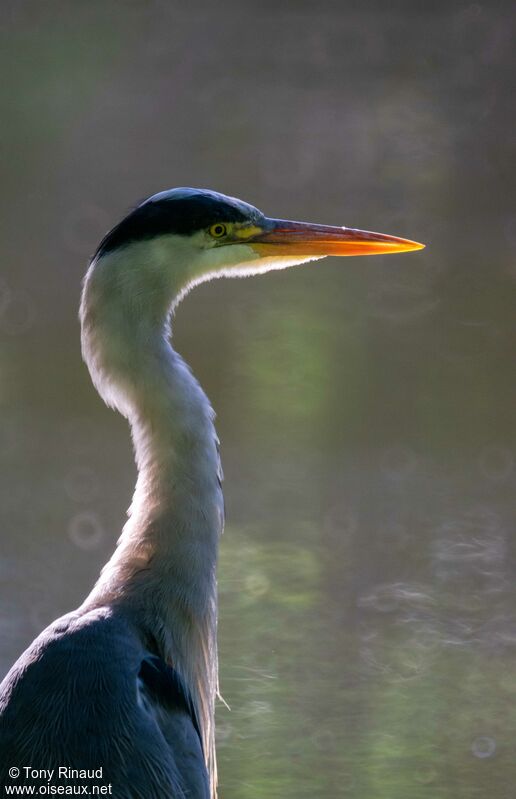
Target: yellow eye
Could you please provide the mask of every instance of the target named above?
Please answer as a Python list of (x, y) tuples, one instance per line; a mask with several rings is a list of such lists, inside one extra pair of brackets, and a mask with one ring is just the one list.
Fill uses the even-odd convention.
[(209, 232), (212, 237), (216, 238), (220, 238), (226, 235), (227, 231), (227, 226), (221, 223), (216, 223), (209, 228)]

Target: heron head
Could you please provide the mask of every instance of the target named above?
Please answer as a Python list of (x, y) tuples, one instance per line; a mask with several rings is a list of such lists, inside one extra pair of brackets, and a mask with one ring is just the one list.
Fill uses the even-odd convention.
[(117, 375), (131, 375), (138, 358), (145, 362), (149, 341), (164, 340), (163, 333), (168, 333), (171, 310), (192, 286), (215, 277), (258, 274), (333, 255), (362, 255), (398, 252), (420, 249), (423, 245), (405, 239), (343, 227), (335, 227), (269, 218), (252, 205), (212, 191), (187, 188), (177, 188), (154, 195), (139, 205), (105, 236), (93, 257), (85, 278), (80, 311), (83, 353), (98, 389), (109, 404), (121, 404), (110, 387)]
[(132, 261), (140, 264), (140, 270), (149, 272), (149, 282), (158, 270), (174, 279), (174, 291), (183, 290), (196, 283), (218, 276), (244, 276), (282, 268), (332, 255), (338, 256), (384, 254), (420, 249), (423, 245), (406, 239), (349, 228), (290, 221), (267, 217), (255, 207), (238, 199), (205, 189), (177, 188), (154, 195), (145, 201), (120, 222), (102, 241), (94, 258), (102, 258), (114, 253), (135, 256)]

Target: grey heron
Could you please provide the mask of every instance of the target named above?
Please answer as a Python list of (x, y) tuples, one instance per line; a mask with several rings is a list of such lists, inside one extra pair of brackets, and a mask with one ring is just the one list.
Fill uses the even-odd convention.
[(210, 402), (185, 363), (171, 346), (171, 321), (178, 302), (195, 285), (215, 277), (255, 275), (332, 255), (362, 255), (419, 250), (423, 245), (404, 239), (365, 231), (268, 218), (252, 205), (212, 191), (183, 188), (157, 193), (138, 206), (105, 236), (92, 259), (84, 281), (80, 313), (83, 356), (100, 397), (130, 421), (138, 476), (129, 515), (115, 551), (83, 605), (49, 625), (20, 657), (0, 685), (0, 783), (16, 783), (8, 768), (21, 768), (20, 780), (31, 781), (22, 769), (29, 767), (45, 773), (50, 784), (61, 778), (58, 768), (76, 769), (75, 782), (81, 780), (81, 770), (100, 772), (118, 799), (207, 799), (216, 795), (214, 704), (218, 689), (216, 562), (224, 518), (219, 449)]

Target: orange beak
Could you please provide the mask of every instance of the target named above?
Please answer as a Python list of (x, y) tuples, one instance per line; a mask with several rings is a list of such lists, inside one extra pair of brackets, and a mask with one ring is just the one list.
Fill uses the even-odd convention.
[(426, 245), (406, 239), (388, 235), (349, 228), (290, 221), (278, 219), (266, 219), (261, 232), (251, 237), (246, 243), (262, 255), (286, 255), (345, 256), (383, 254), (409, 251), (422, 249)]

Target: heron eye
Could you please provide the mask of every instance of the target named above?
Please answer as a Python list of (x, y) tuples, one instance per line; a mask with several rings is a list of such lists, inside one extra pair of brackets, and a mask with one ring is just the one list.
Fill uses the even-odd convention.
[(209, 228), (209, 232), (212, 237), (216, 238), (220, 238), (227, 234), (227, 228), (224, 224), (216, 223)]

